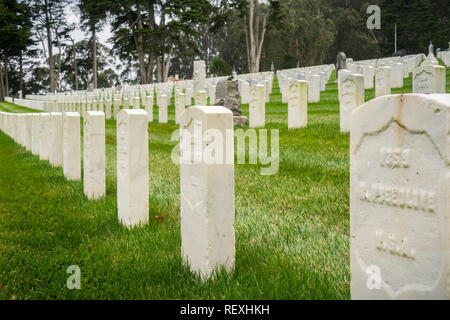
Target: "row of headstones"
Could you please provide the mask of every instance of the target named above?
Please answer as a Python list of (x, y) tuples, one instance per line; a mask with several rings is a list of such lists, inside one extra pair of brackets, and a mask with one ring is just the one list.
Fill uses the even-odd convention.
[(437, 57), (441, 59), (445, 64), (448, 67), (450, 67), (450, 51), (440, 51), (437, 55)]
[[(43, 107), (38, 109), (50, 112), (54, 111), (59, 112), (67, 110), (77, 111), (83, 114), (82, 106), (85, 104), (85, 110), (102, 110), (104, 105), (107, 119), (114, 118), (118, 110), (116, 108), (111, 117), (110, 107), (113, 103), (115, 109), (117, 104), (127, 107), (137, 105), (149, 95), (151, 96), (155, 92), (158, 106), (162, 106), (162, 123), (166, 122), (165, 111), (166, 97), (160, 98), (163, 96), (168, 96), (169, 101), (173, 91), (175, 95), (179, 92), (185, 93), (185, 106), (190, 106), (193, 96), (197, 105), (207, 105), (204, 102), (204, 92), (206, 92), (206, 101), (209, 97), (210, 105), (216, 104), (220, 105), (220, 99), (224, 98), (223, 84), (228, 77), (218, 77), (206, 78), (206, 67), (204, 61), (194, 61), (194, 79), (175, 82), (171, 81), (164, 83), (130, 86), (120, 86), (115, 88), (97, 89), (89, 91), (85, 90), (51, 94), (44, 96), (28, 96), (26, 97), (43, 103)], [(242, 103), (249, 103), (250, 97), (250, 85), (262, 84), (266, 87), (264, 92), (266, 102), (269, 102), (269, 98), (273, 86), (274, 72), (261, 72), (259, 73), (235, 75), (239, 82), (239, 91)], [(25, 103), (21, 101), (16, 102), (20, 105)], [(120, 100), (120, 102), (116, 101), (116, 98)]]
[[(305, 80), (290, 80), (288, 86), (287, 94), (288, 98), (287, 104), (288, 106), (288, 129), (302, 128), (307, 126), (308, 87), (308, 82)], [(265, 91), (266, 89), (264, 85), (257, 84), (250, 86), (249, 117), (249, 128), (265, 127), (265, 104), (267, 101)]]
[[(104, 88), (91, 90), (80, 90), (65, 92), (60, 92), (50, 93), (43, 95), (26, 95), (25, 98), (30, 100), (51, 101), (68, 101), (72, 98), (85, 97), (93, 98), (106, 97), (115, 95), (140, 92), (141, 94), (144, 92), (148, 93), (153, 92), (155, 88), (158, 88), (158, 86), (162, 86), (163, 84), (145, 84), (141, 85), (126, 85), (108, 88)], [(163, 85), (171, 85), (171, 83), (166, 83)]]
[[(154, 99), (152, 95), (149, 96), (144, 96), (141, 100), (138, 96), (134, 99), (116, 99), (103, 101), (69, 102), (59, 102), (47, 101), (45, 105), (45, 111), (50, 112), (78, 112), (83, 117), (87, 111), (105, 111), (106, 119), (117, 118), (121, 106), (125, 109), (139, 109), (144, 108), (148, 115), (148, 122), (153, 122), (153, 113)], [(170, 93), (157, 96), (157, 104), (159, 111), (159, 123), (168, 123), (168, 108), (170, 101)], [(181, 114), (187, 105), (191, 105), (192, 101), (188, 104), (187, 103), (186, 94), (177, 90), (175, 93), (175, 120), (177, 124)], [(196, 104), (201, 105), (207, 105), (206, 91), (199, 91), (195, 98)]]
[[(130, 100), (126, 98), (121, 99), (106, 100), (104, 104), (102, 101), (72, 102), (46, 102), (46, 111), (53, 112), (78, 112), (83, 116), (88, 111), (104, 111), (107, 119), (116, 118), (120, 110), (120, 105), (127, 109), (132, 108), (139, 109), (143, 108), (148, 112), (148, 122), (153, 122), (153, 96), (143, 96), (141, 105), (139, 96)], [(250, 124), (251, 128), (261, 127), (265, 127), (265, 105), (268, 101), (272, 83), (268, 80), (264, 80), (264, 85), (252, 84), (251, 87), (249, 82), (244, 81), (243, 88), (244, 95), (242, 96), (242, 100), (246, 99), (250, 106), (249, 110)], [(186, 94), (175, 88), (174, 100), (175, 104), (175, 122), (179, 124), (179, 117), (184, 110), (187, 104)], [(159, 123), (168, 123), (168, 106), (170, 98), (169, 93), (166, 95), (160, 95), (157, 103), (159, 107)], [(195, 97), (195, 105), (207, 105), (207, 95), (205, 91), (198, 91)], [(213, 92), (210, 101), (215, 101), (215, 95)]]
[(417, 67), (422, 60), (422, 55), (409, 55), (411, 56), (399, 57), (394, 57), (379, 59), (349, 62), (347, 65), (346, 69), (356, 74), (364, 74), (364, 89), (374, 89), (374, 79), (376, 70), (378, 67), (385, 66), (391, 67), (392, 71), (391, 84), (392, 88), (403, 88), (403, 79), (408, 78), (410, 73)]
[[(27, 99), (46, 101), (63, 102), (77, 102), (85, 100), (92, 100), (105, 101), (115, 96), (131, 99), (131, 97), (147, 95), (155, 90), (158, 96), (161, 90), (165, 94), (175, 89), (185, 91), (187, 100), (186, 105), (190, 105), (191, 98), (196, 95), (198, 91), (206, 91), (208, 97), (214, 103), (215, 88), (219, 81), (224, 81), (228, 77), (216, 77), (206, 78), (206, 66), (204, 61), (194, 61), (194, 79), (174, 82), (170, 81), (163, 83), (129, 86), (129, 85), (110, 88), (96, 89), (90, 91), (84, 90), (51, 94), (43, 96), (35, 95), (27, 95)], [(254, 81), (262, 82), (260, 81), (268, 80), (272, 82), (274, 77), (273, 72), (260, 72), (260, 73), (236, 75), (239, 80)], [(270, 91), (271, 93), (272, 83), (270, 83)]]
[(334, 65), (324, 65), (326, 66), (315, 67), (299, 68), (295, 69), (281, 70), (277, 72), (278, 80), (283, 103), (288, 103), (289, 97), (289, 89), (290, 83), (294, 80), (303, 80), (308, 82), (308, 102), (313, 103), (320, 102), (320, 92), (326, 91), (326, 85), (330, 78), (331, 74), (334, 69)]
[(265, 79), (245, 80), (239, 80), (239, 90), (241, 98), (242, 103), (245, 104), (249, 104), (251, 96), (250, 90), (251, 86), (254, 86), (259, 85), (264, 87), (264, 99), (265, 103), (269, 103), (270, 101), (270, 94), (272, 93), (273, 87), (273, 80), (275, 80), (271, 77), (269, 77)]
[[(0, 129), (8, 135), (17, 143), (23, 146), (34, 155), (38, 155), (40, 160), (48, 160), (53, 167), (63, 167), (63, 171), (66, 178), (72, 180), (81, 180), (80, 119), (80, 114), (75, 112), (27, 113), (8, 113), (0, 112)], [(84, 128), (84, 190), (87, 197), (93, 199), (103, 196), (105, 192), (104, 155), (104, 135), (105, 131), (101, 119), (104, 119), (104, 113), (97, 111), (87, 111), (85, 115)]]
[[(188, 106), (192, 105), (192, 98), (203, 100), (204, 90), (195, 92), (193, 88), (188, 85), (181, 85), (181, 82), (176, 84), (168, 83), (158, 84), (151, 87), (149, 91), (139, 88), (116, 91), (108, 91), (96, 93), (89, 92), (81, 93), (79, 92), (68, 95), (57, 94), (52, 96), (52, 99), (48, 99), (49, 96), (34, 96), (34, 98), (43, 97), (47, 98), (41, 101), (33, 100), (21, 100), (13, 99), (17, 104), (25, 106), (31, 106), (26, 102), (38, 102), (42, 103), (43, 107), (38, 109), (50, 112), (54, 111), (71, 110), (75, 109), (75, 105), (87, 104), (88, 105), (93, 105), (92, 110), (100, 110), (104, 104), (108, 110), (113, 102), (126, 107), (139, 105), (144, 100), (156, 93), (157, 106), (166, 103), (165, 99), (172, 97), (172, 92), (185, 94), (185, 105)], [(214, 105), (215, 100), (216, 86), (212, 82), (207, 85), (206, 95)], [(107, 112), (107, 119), (110, 119), (110, 114)]]
[[(366, 88), (365, 81), (365, 75), (351, 72), (351, 71), (344, 69), (339, 70), (338, 87), (340, 106), (340, 128), (341, 132), (348, 132), (350, 129), (350, 120), (352, 111), (356, 108), (364, 103), (365, 95), (364, 89)], [(423, 62), (420, 66), (414, 69), (413, 76), (413, 93), (423, 93), (427, 94), (438, 93), (445, 93), (446, 90), (445, 67), (436, 65), (428, 59)], [(406, 75), (402, 64), (396, 63), (392, 67), (381, 65), (376, 68), (375, 83), (375, 96), (379, 97), (391, 94), (391, 88), (403, 87), (403, 77), (409, 76), (409, 71)], [(393, 85), (392, 78), (399, 79), (397, 85)]]
[[(234, 265), (235, 244), (234, 227), (234, 165), (233, 160), (223, 164), (211, 164), (195, 157), (196, 153), (192, 151), (192, 157), (180, 162), (180, 189), (182, 252), (183, 258), (191, 267), (192, 271), (199, 274), (204, 279), (211, 277), (217, 267), (223, 267), (230, 272)], [(149, 223), (148, 115), (144, 110), (122, 109), (118, 115), (117, 124), (117, 198), (118, 220), (129, 229)], [(48, 160), (53, 167), (63, 167), (64, 176), (71, 180), (81, 180), (80, 114), (75, 112), (51, 113), (15, 114), (0, 112), (0, 129), (10, 136), (17, 142), (42, 160)], [(83, 123), (83, 177), (84, 193), (88, 199), (95, 200), (106, 196), (105, 140), (105, 114), (100, 111), (86, 111)], [(187, 108), (182, 115), (180, 127), (182, 132), (181, 148), (205, 149), (206, 143), (203, 137), (208, 128), (214, 128), (215, 132), (227, 136), (229, 130), (233, 131), (233, 117), (231, 111), (221, 106), (194, 107)], [(228, 145), (219, 145), (227, 155), (227, 159), (234, 159), (233, 139), (229, 139)], [(188, 132), (193, 139), (187, 138), (183, 131)], [(200, 140), (194, 135), (199, 134)]]
[[(340, 106), (340, 127), (342, 132), (348, 132), (350, 129), (350, 117), (353, 110), (364, 103), (364, 90), (367, 88), (373, 88), (374, 78), (376, 79), (375, 84), (376, 97), (391, 94), (391, 88), (403, 87), (403, 78), (409, 77), (409, 69), (411, 65), (410, 61), (413, 61), (412, 67), (420, 62), (417, 55), (409, 58), (407, 64), (399, 63), (395, 63), (393, 68), (386, 66), (387, 61), (379, 61), (376, 77), (373, 76), (373, 67), (368, 67), (369, 72), (363, 75), (359, 74), (354, 74), (350, 71), (344, 69), (340, 70), (341, 77), (339, 77), (338, 86)], [(280, 83), (288, 83), (288, 89), (285, 95), (288, 105), (288, 128), (299, 128), (307, 126), (307, 103), (311, 101), (311, 87), (314, 87), (314, 81), (294, 80), (290, 78), (284, 79), (283, 74), (279, 73), (279, 79)], [(265, 125), (265, 108), (261, 98), (264, 88), (255, 86), (252, 90), (251, 99), (249, 109), (250, 127), (259, 127)], [(414, 70), (413, 82), (414, 92), (422, 92), (415, 88), (420, 88), (419, 83), (420, 79), (417, 75), (423, 74), (423, 70), (432, 70), (431, 75), (440, 72), (441, 76), (437, 77), (440, 83), (439, 87), (435, 86), (436, 81), (430, 81), (431, 85), (424, 93), (445, 93), (445, 68), (437, 66), (431, 66), (424, 62), (424, 65)], [(392, 85), (391, 78), (391, 74), (396, 74), (392, 77), (398, 80), (396, 85)], [(313, 79), (319, 80), (317, 75), (312, 75)], [(321, 92), (317, 89), (319, 98)], [(371, 81), (371, 86), (366, 83)], [(328, 72), (327, 77), (329, 78), (330, 74)], [(333, 69), (329, 68), (329, 72)]]

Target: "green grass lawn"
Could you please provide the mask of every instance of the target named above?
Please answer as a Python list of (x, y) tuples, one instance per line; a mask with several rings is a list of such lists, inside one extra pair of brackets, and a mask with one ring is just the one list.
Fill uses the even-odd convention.
[[(61, 168), (54, 168), (15, 143), (0, 131), (0, 299), (350, 299), (349, 240), (349, 135), (339, 132), (339, 105), (337, 99), (337, 87), (334, 72), (320, 102), (308, 105), (308, 128), (287, 130), (287, 105), (282, 103), (276, 79), (270, 103), (266, 105), (266, 128), (279, 129), (280, 145), (280, 159), (279, 172), (272, 176), (261, 176), (259, 165), (235, 165), (236, 249), (235, 271), (228, 275), (220, 273), (216, 280), (203, 283), (182, 264), (180, 243), (179, 167), (170, 161), (170, 154), (176, 142), (171, 141), (171, 134), (177, 127), (174, 123), (174, 106), (169, 107), (169, 124), (158, 124), (155, 108), (155, 123), (149, 123), (150, 225), (129, 230), (120, 225), (117, 218), (116, 193), (116, 121), (106, 120), (106, 154), (107, 196), (99, 201), (88, 201), (83, 194), (82, 181), (70, 182), (65, 179)], [(81, 270), (81, 290), (69, 290), (66, 286), (68, 275), (65, 270), (71, 265), (78, 265)], [(26, 109), (8, 103), (0, 103), (0, 110), (26, 113)], [(403, 89), (395, 89), (392, 93), (411, 92), (411, 78), (408, 78)], [(366, 101), (374, 97), (374, 90), (366, 90)], [(244, 114), (248, 117), (248, 105), (243, 105)], [(447, 83), (450, 78), (447, 68)], [(162, 221), (154, 216), (163, 216)]]

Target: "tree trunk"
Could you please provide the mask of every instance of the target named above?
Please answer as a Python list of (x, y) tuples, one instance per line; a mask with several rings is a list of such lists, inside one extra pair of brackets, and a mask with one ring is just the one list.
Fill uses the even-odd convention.
[(93, 53), (92, 51), (93, 57), (93, 88), (96, 89), (97, 89), (97, 53), (96, 38), (96, 34), (95, 23), (93, 23), (92, 28), (92, 45)]
[(249, 71), (250, 71), (250, 67), (251, 63), (250, 58), (250, 47), (249, 32), (249, 28), (247, 23), (246, 22), (245, 29), (246, 42), (247, 54), (247, 63)]
[(23, 52), (21, 49), (19, 57), (19, 78), (20, 76), (19, 85), (19, 90), (22, 91), (22, 95), (24, 96), (24, 87), (23, 70)]
[(148, 71), (148, 75), (149, 83), (153, 83), (154, 73), (153, 67), (154, 65), (154, 60), (150, 55), (148, 69), (147, 69)]
[(148, 83), (145, 59), (144, 46), (143, 35), (141, 31), (143, 28), (141, 10), (140, 6), (138, 4), (137, 9), (137, 18), (136, 23), (137, 25), (136, 44), (138, 54), (138, 58), (140, 70), (140, 84), (144, 84)]
[[(149, 57), (148, 59), (147, 72), (147, 77), (148, 83), (153, 83), (154, 71), (155, 57), (154, 53), (150, 49), (148, 53)], [(156, 24), (155, 23), (155, 7), (154, 9), (155, 1), (153, 0), (149, 0), (148, 3), (148, 23), (150, 30), (154, 30)]]
[(270, 8), (263, 18), (262, 24), (260, 27), (260, 20), (257, 8), (258, 8), (258, 0), (249, 0), (248, 29), (246, 27), (246, 36), (248, 60), (249, 72), (251, 73), (255, 73), (259, 72), (259, 68), (263, 44), (267, 27), (267, 20), (270, 13)]
[(164, 67), (164, 73), (163, 82), (166, 82), (168, 78), (168, 76), (171, 60), (172, 55), (173, 51), (173, 46), (171, 46), (167, 60)]
[(255, 50), (256, 44), (255, 46), (254, 21), (254, 11), (255, 7), (254, 0), (249, 0), (250, 4), (249, 5), (249, 64), (249, 72), (252, 73), (258, 72), (255, 69), (254, 64), (255, 58)]
[(57, 79), (57, 86), (58, 90), (61, 90), (61, 55), (62, 57), (61, 46), (60, 40), (57, 32), (56, 34), (58, 46), (58, 53), (59, 51), (58, 62)]
[(0, 101), (4, 101), (5, 99), (5, 89), (3, 77), (3, 69), (0, 63)]
[[(165, 67), (164, 58), (164, 52), (161, 52), (159, 56), (157, 58), (157, 72), (158, 82), (164, 82), (164, 65)], [(162, 30), (165, 25), (165, 8), (162, 8), (160, 14), (160, 19), (159, 28)], [(161, 50), (164, 50), (165, 46), (165, 35), (164, 33), (160, 33), (158, 37), (159, 37), (159, 40), (160, 48), (164, 48)]]
[(47, 40), (48, 52), (49, 56), (48, 58), (50, 77), (50, 92), (54, 93), (55, 91), (55, 73), (53, 59), (52, 37), (51, 24), (49, 18), (49, 5), (48, 0), (45, 0), (45, 20), (47, 36)]
[(157, 59), (157, 79), (158, 83), (163, 82), (162, 79), (163, 78), (162, 75), (162, 68), (163, 70), (162, 65), (161, 56), (158, 56)]

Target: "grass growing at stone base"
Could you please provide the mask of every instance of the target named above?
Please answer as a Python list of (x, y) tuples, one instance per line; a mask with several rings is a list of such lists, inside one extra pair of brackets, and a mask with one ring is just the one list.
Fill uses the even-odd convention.
[[(116, 201), (116, 124), (114, 120), (106, 121), (107, 197), (97, 201), (91, 201), (84, 198), (82, 181), (68, 181), (63, 177), (62, 168), (52, 168), (47, 161), (41, 161), (0, 131), (0, 299), (349, 299), (349, 134), (339, 133), (339, 108), (334, 73), (325, 91), (321, 95), (321, 102), (308, 105), (308, 128), (287, 130), (287, 105), (282, 103), (276, 80), (270, 103), (266, 105), (266, 128), (279, 129), (280, 145), (280, 161), (278, 174), (271, 176), (260, 175), (260, 165), (235, 165), (236, 247), (236, 265), (233, 274), (218, 273), (216, 280), (203, 283), (182, 264), (180, 249), (179, 167), (169, 159), (176, 142), (171, 140), (171, 134), (176, 129), (173, 104), (169, 109), (170, 124), (149, 123), (150, 225), (128, 230), (118, 223)], [(68, 275), (65, 270), (71, 265), (78, 265), (81, 270), (81, 290), (69, 290), (66, 286)], [(0, 110), (23, 112), (27, 110), (7, 103), (0, 103)], [(404, 89), (392, 90), (396, 92), (411, 92), (411, 79), (405, 81)], [(366, 90), (366, 100), (373, 95), (373, 90)], [(248, 105), (243, 105), (244, 114), (248, 115)]]

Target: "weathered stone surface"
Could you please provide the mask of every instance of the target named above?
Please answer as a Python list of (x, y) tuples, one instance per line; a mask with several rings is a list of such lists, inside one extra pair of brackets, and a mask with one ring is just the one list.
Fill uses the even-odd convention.
[(426, 65), (418, 68), (414, 70), (413, 75), (413, 93), (424, 93), (428, 94), (435, 93), (445, 93), (446, 89), (446, 71), (445, 67), (441, 66), (430, 65)]
[(153, 122), (153, 111), (154, 97), (153, 93), (149, 94), (151, 95), (145, 96), (145, 109), (147, 113), (147, 118), (148, 122)]
[(39, 155), (40, 139), (40, 130), (41, 132), (40, 123), (40, 113), (36, 113), (32, 115), (32, 154), (37, 155)]
[(268, 103), (270, 102), (270, 90), (271, 92), (270, 86), (270, 82), (268, 80), (264, 80), (264, 85), (265, 89), (264, 92), (265, 102)]
[(24, 114), (24, 125), (25, 123), (24, 130), (24, 139), (23, 144), (27, 151), (32, 151), (32, 114)]
[(320, 72), (319, 73), (321, 79), (320, 86), (320, 91), (324, 91), (326, 90), (327, 76), (326, 72), (322, 72), (324, 71)]
[(113, 115), (114, 119), (117, 119), (117, 116), (120, 110), (120, 106), (121, 102), (119, 98), (115, 98), (113, 101)]
[(107, 120), (111, 119), (111, 109), (112, 101), (108, 99), (105, 102), (105, 116)]
[(19, 128), (20, 114), (12, 114), (11, 117), (11, 126), (12, 136), (15, 142), (18, 143), (19, 135)]
[(73, 112), (66, 112), (63, 116), (63, 172), (65, 177), (70, 180), (81, 180), (81, 146), (80, 117), (79, 113)]
[(192, 105), (193, 89), (189, 87), (185, 89), (186, 106), (188, 106)]
[(403, 68), (403, 77), (404, 79), (409, 77), (409, 71), (408, 62), (404, 61), (402, 62)]
[(139, 109), (137, 110), (141, 109), (141, 103), (140, 98), (139, 96), (135, 96), (134, 98), (134, 102), (133, 107), (135, 109)]
[(346, 56), (344, 52), (339, 52), (336, 59), (337, 59), (336, 67), (336, 71), (337, 79), (339, 78), (339, 71), (342, 69), (347, 69), (347, 60)]
[(103, 112), (95, 111), (89, 111), (85, 113), (84, 121), (83, 144), (84, 148), (83, 157), (84, 173), (83, 177), (84, 183), (84, 192), (88, 199), (98, 199), (102, 197), (106, 194), (105, 152), (105, 117)]
[(180, 121), (181, 116), (185, 109), (185, 94), (180, 92), (176, 93), (175, 94), (175, 123), (179, 125)]
[(364, 77), (364, 89), (373, 89), (374, 87), (374, 82), (375, 68), (371, 66), (365, 66), (363, 67)]
[(264, 127), (265, 125), (265, 85), (256, 85), (251, 87), (250, 88), (250, 92), (249, 115), (249, 125), (251, 128)]
[(50, 151), (49, 147), (50, 147), (49, 141), (50, 137), (50, 113), (41, 113), (40, 116), (40, 127), (39, 156), (40, 160), (49, 160), (50, 155)]
[(117, 123), (117, 189), (118, 217), (120, 222), (127, 227), (131, 227), (140, 225), (147, 224), (149, 220), (149, 181), (148, 158), (148, 120), (147, 113), (143, 110), (132, 110), (124, 109), (119, 113)]
[(197, 60), (199, 61), (194, 61), (194, 72), (193, 76), (194, 82), (194, 94), (197, 94), (197, 92), (206, 90), (206, 66), (205, 61), (201, 60)]
[(388, 96), (372, 100), (356, 109), (352, 115), (350, 158), (350, 185), (351, 291), (352, 299), (450, 299), (450, 293), (450, 157), (448, 145), (450, 128), (450, 95), (431, 95), (407, 94)]
[(55, 167), (62, 167), (63, 163), (63, 132), (62, 113), (58, 112), (51, 112), (50, 115), (50, 131), (49, 148), (50, 152), (49, 159), (50, 164)]
[(340, 132), (346, 132), (350, 131), (351, 114), (356, 108), (364, 103), (364, 76), (359, 74), (354, 74), (342, 73), (340, 80), (340, 92), (341, 96), (340, 103)]
[(16, 142), (18, 144), (23, 146), (25, 126), (24, 119), (24, 114), (23, 114), (19, 113), (21, 114), (16, 114), (15, 123), (16, 128), (15, 132), (15, 136), (14, 138)]
[(376, 69), (375, 90), (375, 96), (378, 97), (391, 94), (391, 68), (387, 66), (381, 66)]
[[(294, 79), (284, 78), (280, 78), (281, 81), (279, 82), (281, 94), (282, 96), (282, 103), (288, 103), (288, 92), (289, 82)], [(320, 80), (319, 82), (319, 91), (320, 89)], [(319, 77), (320, 79), (320, 74)]]
[(307, 81), (303, 80), (292, 80), (289, 85), (288, 112), (288, 128), (291, 129), (305, 127), (307, 126), (307, 99), (308, 85)]
[(239, 93), (238, 86), (238, 80), (235, 80), (232, 76), (226, 80), (226, 89), (224, 101), (224, 107), (228, 109), (233, 112), (234, 121), (234, 125), (237, 126), (245, 125), (248, 123), (248, 119), (246, 117), (242, 116), (242, 112)]
[(129, 108), (132, 109), (137, 109), (136, 105), (136, 101), (134, 97), (133, 96), (129, 96)]
[(168, 110), (169, 100), (169, 96), (165, 95), (161, 95), (160, 98), (160, 103), (158, 107), (159, 111), (159, 123), (167, 123), (168, 121)]
[(227, 85), (226, 80), (219, 80), (219, 82), (217, 82), (216, 89), (216, 100), (225, 99), (225, 94), (227, 90)]
[[(229, 140), (228, 149), (226, 144), (227, 130), (233, 130), (233, 115), (227, 108), (215, 106), (195, 106), (187, 109), (183, 114), (180, 125), (181, 131), (181, 154), (186, 154), (188, 147), (190, 156), (183, 159), (180, 164), (181, 231), (183, 260), (189, 264), (192, 271), (199, 274), (204, 279), (208, 279), (216, 268), (222, 267), (230, 273), (234, 266), (235, 254), (234, 215), (234, 160), (228, 161), (228, 159), (234, 159), (233, 134)], [(223, 158), (216, 157), (216, 161), (210, 162), (204, 157), (211, 149), (222, 151)], [(213, 142), (202, 137), (211, 137), (213, 134)], [(214, 151), (215, 156), (221, 152)], [(184, 132), (189, 132), (189, 138)], [(224, 138), (219, 139), (218, 135)], [(198, 150), (204, 155), (199, 154)]]
[(340, 102), (341, 98), (341, 90), (340, 92), (341, 84), (341, 78), (346, 74), (350, 74), (352, 73), (348, 70), (346, 69), (342, 69), (338, 71), (339, 77), (338, 82), (337, 80), (338, 84), (338, 99)]
[(209, 99), (209, 105), (214, 105), (214, 104), (216, 100), (216, 87), (215, 85), (211, 85), (210, 88), (209, 97), (210, 101)]
[(101, 99), (97, 99), (96, 102), (96, 111), (100, 111), (104, 112), (104, 108), (103, 101)]
[(240, 102), (240, 98), (238, 88), (238, 81), (233, 79), (234, 78), (229, 78), (226, 82), (226, 89), (224, 102), (227, 109), (231, 110), (234, 116), (240, 116), (242, 115), (242, 111)]
[(217, 101), (217, 98), (214, 104), (216, 106), (224, 106), (225, 102), (225, 100), (223, 99), (218, 99)]
[(241, 84), (241, 100), (242, 104), (248, 104), (250, 100), (250, 85), (248, 81), (242, 81)]
[(403, 64), (399, 63), (394, 63), (392, 64), (391, 65), (391, 87), (394, 88), (402, 88), (403, 86), (403, 75), (404, 71), (403, 68)]
[(433, 65), (438, 66), (439, 64), (439, 63), (432, 52), (430, 52), (426, 59), (421, 63), (421, 66)]
[(233, 116), (233, 121), (234, 127), (245, 126), (248, 124), (248, 118), (244, 116)]
[(320, 76), (315, 74), (310, 77), (308, 84), (308, 102), (311, 103), (315, 103), (320, 102)]
[(198, 91), (195, 95), (195, 105), (200, 106), (206, 106), (207, 104), (207, 96), (206, 91)]

